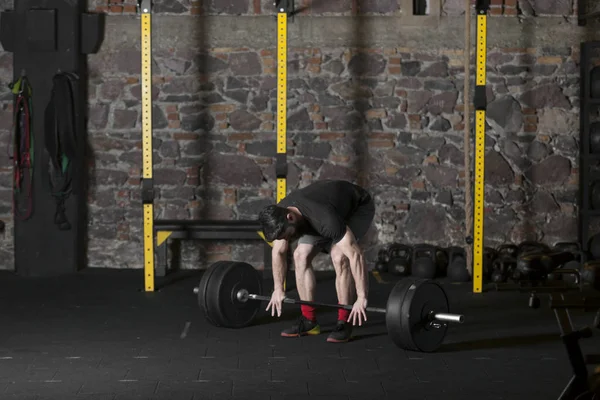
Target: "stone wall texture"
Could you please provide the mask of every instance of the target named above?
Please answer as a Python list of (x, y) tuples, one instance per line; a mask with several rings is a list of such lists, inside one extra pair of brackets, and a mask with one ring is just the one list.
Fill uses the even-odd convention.
[[(349, 37), (345, 47), (316, 44), (290, 46), (288, 56), (288, 110), (289, 190), (326, 178), (348, 179), (366, 186), (376, 195), (377, 211), (373, 228), (364, 245), (370, 262), (381, 244), (392, 242), (417, 243), (426, 242), (441, 245), (464, 244), (464, 225), (463, 80), (463, 48), (432, 44), (405, 47), (403, 43), (364, 47)], [(217, 47), (208, 39), (193, 45), (154, 46), (153, 72), (154, 171), (156, 190), (156, 218), (205, 219), (254, 219), (262, 206), (274, 202), (274, 173), (277, 63), (274, 19), (273, 24), (272, 46), (252, 47), (252, 38), (237, 46)], [(488, 102), (485, 175), (486, 179), (485, 244), (489, 245), (533, 239), (549, 243), (577, 239), (577, 211), (579, 131), (579, 43), (557, 38), (555, 46), (488, 47)], [(89, 267), (143, 268), (141, 182), (141, 106), (139, 37), (118, 38), (119, 32), (107, 30), (107, 40), (98, 54), (90, 56), (89, 113), (91, 190), (89, 196)], [(258, 14), (273, 14), (272, 4), (264, 0), (155, 0), (155, 20), (166, 14), (185, 25), (197, 24), (199, 15), (244, 15), (246, 19)], [(492, 0), (491, 16), (504, 19), (535, 18), (570, 24), (577, 11), (573, 0)], [(251, 260), (260, 266), (262, 248), (254, 243), (210, 242), (183, 242), (181, 249), (182, 268), (204, 268), (206, 263), (222, 258)], [(399, 14), (399, 1), (382, 0), (302, 1), (296, 7), (307, 6), (298, 19), (315, 14), (339, 15), (340, 20), (356, 13)], [(0, 243), (2, 269), (12, 269), (11, 164), (4, 151), (0, 155), (0, 218), (8, 224)], [(12, 54), (0, 51), (0, 142), (4, 147), (10, 139), (12, 104), (7, 85), (12, 79)], [(90, 1), (90, 9), (108, 14), (137, 34), (136, 0)], [(464, 0), (443, 0), (443, 18), (462, 19)], [(418, 39), (428, 27), (417, 27), (409, 34)], [(328, 268), (327, 258), (317, 259), (317, 268)], [(553, 35), (550, 28), (532, 34)], [(9, 1), (2, 1), (3, 8), (13, 7)], [(473, 54), (471, 80), (475, 74)], [(488, 35), (503, 35), (499, 30)]]

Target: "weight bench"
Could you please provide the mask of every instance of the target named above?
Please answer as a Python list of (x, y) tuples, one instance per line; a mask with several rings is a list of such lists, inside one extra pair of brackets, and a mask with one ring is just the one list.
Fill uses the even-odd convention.
[(165, 276), (168, 264), (167, 260), (168, 252), (167, 244), (169, 239), (184, 240), (260, 240), (264, 245), (264, 258), (265, 268), (271, 265), (271, 246), (263, 239), (261, 226), (258, 221), (246, 220), (154, 220), (154, 235), (156, 246), (155, 251), (157, 259), (155, 270), (156, 276)]

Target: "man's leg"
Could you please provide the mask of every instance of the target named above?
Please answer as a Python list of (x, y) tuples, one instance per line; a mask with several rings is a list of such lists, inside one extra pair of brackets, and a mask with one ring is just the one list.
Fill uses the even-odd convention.
[[(355, 300), (354, 280), (350, 268), (350, 264), (348, 258), (333, 247), (331, 256), (336, 274), (335, 286), (339, 304), (347, 305), (351, 305)], [(339, 309), (338, 312), (338, 319), (340, 320), (347, 321), (351, 310)]]
[[(312, 266), (312, 261), (322, 248), (317, 246), (317, 241), (305, 238), (301, 238), (294, 253), (294, 264), (297, 290), (301, 300), (310, 301), (314, 301), (314, 293), (316, 285), (316, 280)], [(303, 335), (314, 335), (320, 333), (320, 327), (316, 320), (316, 311), (314, 307), (305, 305), (301, 305), (302, 315), (297, 324), (285, 330), (280, 334), (285, 337), (295, 337)]]
[[(353, 304), (355, 296), (354, 283), (348, 258), (339, 250), (334, 245), (331, 250), (331, 258), (336, 274), (335, 285), (339, 304), (348, 305)], [(352, 330), (352, 325), (347, 322), (350, 314), (350, 310), (342, 309), (338, 309), (338, 321), (336, 327), (332, 333), (328, 336), (327, 341), (337, 343), (350, 341)]]

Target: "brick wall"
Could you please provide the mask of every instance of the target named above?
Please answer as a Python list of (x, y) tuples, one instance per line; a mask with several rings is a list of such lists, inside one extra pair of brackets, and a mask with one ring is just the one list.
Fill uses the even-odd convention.
[[(350, 45), (343, 48), (321, 46), (289, 47), (288, 115), (289, 189), (293, 189), (323, 178), (341, 178), (356, 181), (368, 187), (377, 197), (377, 212), (373, 229), (365, 243), (368, 259), (372, 261), (380, 244), (395, 241), (410, 243), (428, 242), (442, 245), (463, 244), (464, 207), (463, 138), (463, 54), (461, 49), (388, 46), (356, 48)], [(276, 48), (218, 47), (208, 45), (202, 47), (160, 47), (154, 49), (153, 84), (154, 152), (157, 218), (253, 219), (262, 206), (273, 202), (276, 100)], [(513, 47), (491, 46), (488, 50), (488, 130), (486, 140), (486, 245), (535, 238), (549, 243), (576, 238), (578, 171), (578, 44), (551, 47)], [(91, 188), (89, 198), (89, 266), (97, 267), (142, 268), (141, 147), (141, 99), (137, 37), (119, 46), (105, 47), (99, 54), (89, 57), (91, 70), (89, 112)], [(203, 268), (207, 262), (223, 258), (245, 259), (260, 264), (261, 248), (253, 243), (209, 243), (187, 242), (182, 244), (182, 265), (187, 268)], [(7, 84), (12, 76), (10, 54), (0, 52), (1, 140), (5, 146), (9, 139), (11, 107)], [(0, 217), (10, 225), (10, 164), (4, 153), (0, 154)], [(162, 13), (189, 14), (217, 11), (213, 3), (174, 1), (155, 2)], [(233, 1), (222, 13), (265, 13), (267, 3)], [(134, 13), (133, 2), (127, 0), (119, 4), (96, 1), (89, 7), (111, 13)], [(3, 254), (1, 268), (12, 269), (10, 228), (0, 243)], [(492, 4), (504, 15), (512, 15), (522, 4), (508, 1)], [(447, 13), (462, 2), (445, 1), (444, 6)], [(543, 2), (527, 1), (528, 5), (549, 11)], [(328, 268), (325, 257), (317, 261), (318, 268)], [(373, 2), (373, 11), (387, 3)]]

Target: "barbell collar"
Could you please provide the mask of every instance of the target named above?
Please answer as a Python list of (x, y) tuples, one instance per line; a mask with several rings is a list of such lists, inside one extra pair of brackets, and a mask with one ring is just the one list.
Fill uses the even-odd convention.
[(447, 322), (463, 323), (464, 321), (464, 317), (463, 315), (447, 313), (437, 313), (433, 315), (433, 319), (435, 320)]

